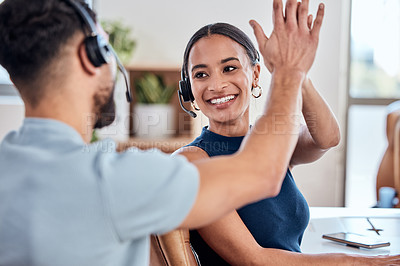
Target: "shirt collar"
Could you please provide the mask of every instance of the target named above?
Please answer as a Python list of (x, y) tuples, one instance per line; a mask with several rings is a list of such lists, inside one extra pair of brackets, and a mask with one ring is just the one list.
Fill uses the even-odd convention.
[(36, 137), (36, 139), (40, 138), (53, 139), (68, 139), (68, 140), (78, 144), (85, 144), (85, 143), (81, 136), (74, 128), (67, 124), (58, 120), (46, 118), (33, 118), (29, 117), (24, 119), (23, 124), (20, 130), (20, 134), (29, 133), (31, 137)]

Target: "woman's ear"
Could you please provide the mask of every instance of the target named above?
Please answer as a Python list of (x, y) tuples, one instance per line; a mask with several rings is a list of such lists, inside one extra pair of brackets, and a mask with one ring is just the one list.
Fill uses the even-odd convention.
[(86, 47), (84, 43), (81, 43), (79, 47), (79, 56), (81, 64), (83, 68), (87, 73), (91, 75), (95, 75), (98, 71), (98, 68), (93, 65), (90, 61), (87, 54), (86, 49)]
[(261, 69), (260, 64), (256, 64), (253, 68), (253, 84), (252, 84), (254, 88), (259, 86), (259, 82), (260, 72)]

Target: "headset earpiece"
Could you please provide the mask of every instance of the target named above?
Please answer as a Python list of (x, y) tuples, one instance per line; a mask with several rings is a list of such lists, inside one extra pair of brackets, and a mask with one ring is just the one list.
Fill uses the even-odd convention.
[(181, 108), (193, 118), (196, 118), (197, 116), (195, 112), (189, 110), (184, 107), (182, 101), (182, 97), (184, 102), (192, 102), (195, 100), (192, 92), (190, 83), (189, 78), (186, 77), (184, 73), (184, 69), (182, 67), (181, 75), (181, 79), (179, 82), (179, 84), (178, 97)]
[(107, 41), (100, 35), (95, 35), (97, 36), (90, 36), (86, 37), (85, 42), (86, 51), (89, 59), (92, 64), (96, 67), (100, 67), (101, 65), (109, 63), (110, 57), (112, 55)]
[(179, 86), (181, 94), (183, 98), (184, 102), (192, 102), (194, 101), (194, 97), (192, 92), (190, 82), (188, 78), (186, 77), (179, 82)]
[(122, 63), (115, 52), (112, 47), (108, 42), (102, 35), (98, 34), (95, 21), (91, 18), (89, 14), (82, 5), (78, 2), (74, 0), (65, 0), (65, 2), (71, 6), (77, 13), (84, 23), (86, 27), (83, 29), (86, 35), (84, 43), (85, 43), (85, 49), (90, 62), (96, 67), (99, 67), (105, 64), (109, 63), (111, 57), (113, 56), (116, 60), (117, 66), (123, 75), (125, 81), (126, 89), (126, 97), (128, 102), (131, 102), (132, 98), (132, 94), (130, 88), (128, 80), (128, 76), (127, 72)]
[(86, 51), (88, 55), (89, 60), (95, 67), (99, 67), (104, 64), (109, 62), (110, 54), (110, 50), (108, 46), (108, 42), (99, 34), (98, 35), (96, 25), (95, 23), (88, 13), (80, 3), (74, 0), (66, 0), (67, 3), (73, 7), (86, 26), (83, 31), (86, 33), (85, 41)]

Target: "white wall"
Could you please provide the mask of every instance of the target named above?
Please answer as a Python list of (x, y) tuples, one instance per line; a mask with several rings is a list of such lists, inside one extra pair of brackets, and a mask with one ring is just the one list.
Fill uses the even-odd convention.
[[(206, 24), (217, 22), (227, 22), (239, 27), (255, 41), (251, 28), (248, 24), (249, 19), (255, 19), (262, 24), (267, 35), (272, 31), (272, 0), (252, 0), (247, 2), (240, 0), (205, 0), (201, 1), (173, 0), (166, 1), (162, 0), (136, 1), (118, 0), (111, 1), (96, 0), (96, 7), (100, 18), (119, 19), (133, 27), (133, 35), (137, 41), (137, 46), (132, 61), (133, 65), (174, 66), (181, 66), (183, 51), (188, 40), (195, 31)], [(344, 121), (345, 93), (347, 65), (347, 36), (348, 20), (347, 15), (349, 0), (325, 0), (326, 13), (320, 38), (320, 43), (315, 63), (309, 74), (315, 85), (330, 105), (338, 118), (344, 134)], [(309, 165), (300, 166), (294, 169), (294, 175), (298, 185), (304, 194), (311, 206), (341, 206), (343, 202), (343, 181), (344, 177), (343, 164), (343, 144), (328, 153), (321, 160)], [(252, 108), (252, 118), (256, 117), (262, 109), (262, 97)], [(269, 78), (267, 70), (263, 68), (264, 77), (261, 83), (264, 89), (268, 88)], [(319, 1), (311, 0), (310, 7), (311, 12), (315, 15)]]

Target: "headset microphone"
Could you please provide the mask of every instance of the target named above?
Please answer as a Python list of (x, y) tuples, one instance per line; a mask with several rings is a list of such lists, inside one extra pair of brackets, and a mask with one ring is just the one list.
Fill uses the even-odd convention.
[(181, 90), (178, 90), (178, 97), (181, 108), (193, 118), (196, 118), (197, 116), (198, 115), (194, 112), (185, 108), (182, 103), (182, 95)]

